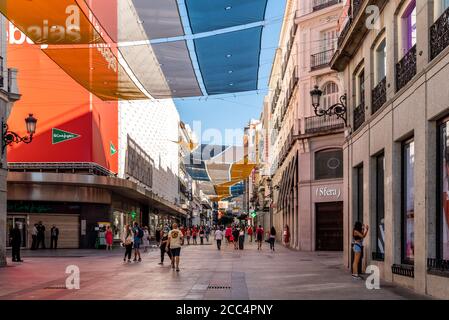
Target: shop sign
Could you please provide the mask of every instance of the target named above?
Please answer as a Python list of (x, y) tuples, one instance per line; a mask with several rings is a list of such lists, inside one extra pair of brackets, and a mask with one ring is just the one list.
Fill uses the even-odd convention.
[(57, 144), (63, 142), (64, 142), (75, 139), (80, 137), (80, 135), (59, 129), (55, 128), (52, 128), (52, 144)]
[(110, 142), (110, 155), (112, 156), (116, 154), (117, 152), (116, 148), (112, 142), (111, 140)]
[(333, 197), (340, 198), (341, 194), (341, 190), (340, 188), (322, 187), (318, 187), (316, 190), (316, 196), (319, 197)]

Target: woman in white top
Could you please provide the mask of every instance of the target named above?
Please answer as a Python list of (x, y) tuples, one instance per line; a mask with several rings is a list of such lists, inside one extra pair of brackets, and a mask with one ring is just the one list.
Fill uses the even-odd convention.
[(144, 235), (142, 239), (142, 247), (144, 248), (144, 252), (147, 252), (147, 249), (150, 245), (150, 238), (149, 231), (147, 226), (145, 226), (143, 231), (144, 233)]
[(128, 263), (132, 262), (131, 261), (131, 256), (132, 252), (134, 235), (133, 236), (132, 228), (128, 225), (127, 224), (122, 235), (122, 243), (126, 250), (125, 251), (125, 255), (123, 260), (125, 263), (127, 256), (128, 258)]

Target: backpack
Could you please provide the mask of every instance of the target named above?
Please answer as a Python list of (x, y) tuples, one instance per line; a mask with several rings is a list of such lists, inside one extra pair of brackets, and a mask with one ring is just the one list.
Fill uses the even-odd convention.
[(138, 229), (138, 238), (140, 238), (140, 239), (144, 237), (144, 234), (143, 229), (139, 228)]

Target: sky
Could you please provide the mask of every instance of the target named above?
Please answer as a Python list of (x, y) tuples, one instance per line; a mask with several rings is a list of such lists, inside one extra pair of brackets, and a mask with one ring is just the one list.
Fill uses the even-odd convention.
[(182, 121), (191, 126), (195, 133), (202, 143), (217, 143), (220, 137), (225, 145), (243, 145), (243, 129), (251, 119), (259, 119), (263, 106), (263, 100), (268, 91), (268, 82), (274, 56), (279, 40), (279, 36), (285, 8), (285, 0), (269, 0), (267, 5), (266, 16), (267, 24), (264, 29), (262, 39), (262, 48), (260, 62), (258, 92), (245, 92), (234, 95), (221, 95), (197, 98), (174, 99)]

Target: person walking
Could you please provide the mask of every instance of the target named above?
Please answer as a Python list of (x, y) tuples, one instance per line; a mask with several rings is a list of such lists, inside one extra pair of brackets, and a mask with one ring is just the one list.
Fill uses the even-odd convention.
[(258, 250), (262, 250), (262, 243), (264, 235), (264, 231), (261, 225), (260, 224), (256, 230), (256, 239), (258, 246)]
[(250, 242), (254, 241), (253, 240), (253, 230), (251, 225), (249, 225), (247, 231), (247, 233), (250, 239)]
[(155, 232), (156, 233), (155, 236), (157, 244), (159, 245), (161, 241), (161, 229), (158, 225)]
[(215, 239), (217, 244), (217, 249), (220, 250), (221, 250), (221, 245), (223, 237), (224, 236), (222, 231), (220, 227), (219, 229), (216, 230), (214, 236)]
[(105, 234), (106, 246), (106, 250), (112, 250), (113, 238), (113, 234), (111, 229), (108, 225)]
[(189, 228), (188, 227), (186, 232), (187, 240), (187, 245), (190, 245), (191, 233), (191, 229)]
[(37, 248), (39, 248), (42, 243), (42, 249), (46, 249), (45, 242), (45, 227), (42, 223), (42, 221), (41, 220), (38, 224), (37, 231), (38, 229), (37, 242)]
[(199, 231), (200, 243), (202, 246), (204, 243), (205, 231), (203, 227), (201, 226)]
[(243, 227), (241, 227), (239, 231), (239, 236), (238, 240), (239, 246), (239, 250), (243, 250), (244, 249), (245, 233), (245, 228)]
[(37, 248), (37, 243), (38, 231), (37, 227), (38, 225), (36, 222), (33, 227), (31, 232), (32, 238), (31, 250), (36, 250)]
[(234, 250), (238, 250), (239, 248), (239, 230), (235, 225), (232, 232), (232, 233), (234, 245)]
[(284, 242), (287, 247), (289, 246), (290, 236), (289, 226), (287, 224), (284, 229), (284, 233), (283, 234), (284, 238)]
[(196, 245), (197, 245), (197, 230), (195, 225), (192, 230), (192, 234), (193, 244)]
[(363, 241), (367, 234), (369, 229), (369, 225), (363, 225), (361, 222), (357, 221), (354, 226), (353, 233), (353, 245), (354, 259), (352, 267), (352, 277), (355, 279), (364, 279), (360, 276), (359, 272), (361, 268), (359, 268), (359, 262), (361, 261), (363, 253)]
[(211, 232), (211, 228), (208, 226), (206, 226), (205, 230), (206, 240), (209, 244), (209, 237)]
[(227, 226), (225, 231), (225, 235), (227, 242), (228, 247), (231, 242), (232, 230), (230, 226)]
[(21, 233), (18, 222), (17, 224), (16, 222), (15, 226), (10, 233), (10, 240), (12, 248), (12, 261), (15, 262), (23, 262), (23, 261), (20, 256), (20, 249), (22, 244)]
[(123, 245), (125, 248), (125, 255), (123, 259), (124, 263), (128, 258), (128, 263), (132, 262), (131, 261), (131, 257), (133, 245), (133, 241), (134, 237), (131, 227), (128, 225), (126, 225), (122, 237), (122, 241)]
[(183, 226), (182, 225), (180, 229), (183, 236), (182, 241), (182, 246), (184, 246), (186, 233), (186, 228)]
[(147, 226), (146, 225), (143, 229), (142, 247), (143, 247), (145, 253), (146, 253), (148, 248), (150, 245), (150, 237), (149, 230)]
[(182, 234), (178, 227), (176, 223), (173, 224), (173, 228), (168, 234), (168, 245), (170, 249), (172, 258), (172, 268), (175, 269), (175, 263), (176, 265), (176, 271), (179, 272), (180, 253), (181, 249), (182, 238)]
[(269, 238), (270, 248), (273, 251), (275, 251), (274, 245), (275, 243), (276, 233), (276, 231), (273, 225), (270, 230)]
[[(140, 252), (140, 248), (142, 241), (142, 239), (144, 235), (143, 231), (139, 226), (137, 222), (135, 222), (134, 225), (133, 231), (134, 237), (133, 242), (134, 240), (134, 260), (132, 261), (136, 262), (136, 261), (140, 262), (142, 261)], [(137, 258), (138, 256), (138, 260)]]
[(166, 254), (169, 256), (171, 262), (172, 260), (172, 258), (171, 253), (168, 247), (168, 233), (164, 232), (161, 238), (161, 241), (159, 247), (160, 248), (161, 260), (159, 264), (159, 265), (163, 265), (164, 261), (165, 254)]

